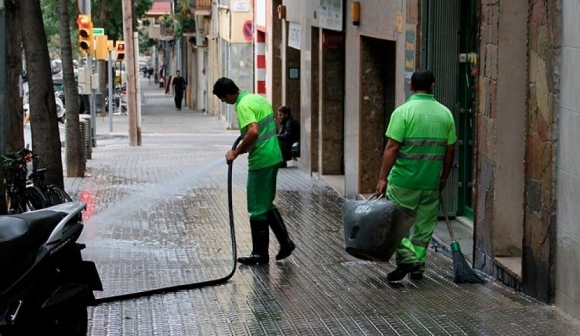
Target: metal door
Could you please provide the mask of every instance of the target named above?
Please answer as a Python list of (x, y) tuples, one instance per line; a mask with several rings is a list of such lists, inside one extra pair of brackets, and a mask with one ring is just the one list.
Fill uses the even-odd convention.
[[(434, 94), (436, 99), (450, 109), (454, 115), (456, 126), (459, 126), (459, 115), (460, 111), (458, 95), (459, 87), (458, 83), (459, 79), (460, 28), (461, 0), (422, 0), (422, 15), (423, 39), (421, 63), (422, 67), (433, 71), (436, 80)], [(456, 158), (443, 195), (446, 202), (448, 214), (452, 217), (456, 215), (458, 210), (459, 172), (458, 151), (456, 151)]]

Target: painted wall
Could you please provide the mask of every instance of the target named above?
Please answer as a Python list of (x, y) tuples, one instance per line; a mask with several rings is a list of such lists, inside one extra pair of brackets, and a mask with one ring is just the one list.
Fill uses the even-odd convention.
[(231, 20), (230, 13), (229, 9), (223, 7), (219, 8), (219, 37), (227, 41), (231, 41)]
[[(251, 5), (251, 1), (246, 1), (238, 0), (236, 1), (232, 1), (232, 5), (230, 8), (231, 15), (230, 38), (230, 42), (243, 44), (244, 43), (252, 43), (252, 37), (251, 34), (249, 38), (244, 35), (244, 25), (247, 23), (253, 26), (253, 10)], [(232, 7), (235, 4), (240, 7)]]
[(580, 208), (578, 204), (580, 197), (580, 147), (578, 143), (580, 136), (580, 73), (580, 26), (577, 19), (580, 14), (580, 2), (573, 0), (562, 0), (563, 20), (562, 25), (562, 42), (560, 71), (559, 132), (559, 142), (557, 166), (557, 197), (558, 201), (557, 220), (556, 282), (555, 301), (557, 306), (580, 319), (580, 264), (578, 260), (580, 256)]

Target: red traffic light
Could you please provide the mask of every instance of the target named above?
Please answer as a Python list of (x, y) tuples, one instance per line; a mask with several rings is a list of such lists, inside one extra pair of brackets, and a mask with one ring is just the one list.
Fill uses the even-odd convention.
[(124, 43), (120, 43), (122, 44), (118, 44), (117, 49), (117, 51), (123, 51), (125, 50), (125, 46)]
[(80, 27), (85, 28), (89, 28), (91, 23), (91, 19), (90, 16), (80, 14), (77, 19), (77, 23)]

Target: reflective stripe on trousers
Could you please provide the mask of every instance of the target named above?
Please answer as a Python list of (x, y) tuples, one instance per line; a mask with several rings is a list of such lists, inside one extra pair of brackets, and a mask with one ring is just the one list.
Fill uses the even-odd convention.
[(418, 262), (425, 263), (428, 245), (431, 240), (432, 236), (437, 224), (437, 218), (439, 206), (439, 190), (416, 190), (399, 187), (393, 184), (389, 184), (386, 191), (387, 198), (400, 205), (411, 209), (417, 212), (417, 217), (413, 226), (413, 232), (411, 238), (404, 238), (396, 251), (397, 256), (396, 259), (397, 264)]

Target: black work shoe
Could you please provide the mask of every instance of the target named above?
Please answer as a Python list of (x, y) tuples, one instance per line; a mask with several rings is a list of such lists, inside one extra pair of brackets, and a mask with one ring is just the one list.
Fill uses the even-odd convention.
[(290, 256), (295, 249), (296, 247), (292, 240), (291, 242), (288, 238), (289, 242), (286, 246), (281, 247), (278, 254), (276, 256), (276, 260), (281, 260), (286, 258)]
[(416, 272), (412, 272), (409, 274), (409, 278), (412, 280), (421, 280), (425, 277), (424, 276), (422, 271), (418, 271)]
[(393, 271), (387, 274), (387, 280), (390, 282), (394, 282), (402, 280), (407, 274), (419, 271), (420, 267), (420, 263), (404, 263), (397, 265), (397, 268)]
[(265, 255), (260, 255), (252, 254), (246, 257), (239, 257), (237, 260), (238, 262), (246, 265), (267, 264), (269, 261), (269, 256)]

